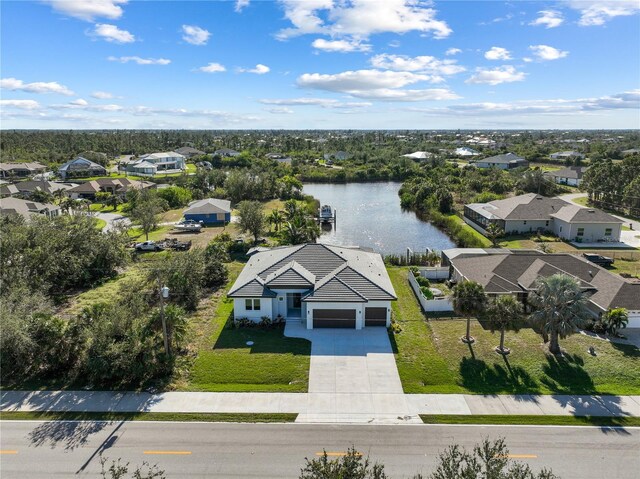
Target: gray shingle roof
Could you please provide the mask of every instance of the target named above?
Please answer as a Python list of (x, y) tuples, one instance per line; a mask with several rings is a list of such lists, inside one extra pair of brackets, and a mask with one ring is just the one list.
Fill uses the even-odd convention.
[(183, 214), (206, 214), (229, 213), (231, 212), (231, 206), (230, 201), (212, 198), (206, 198), (206, 199), (195, 201), (189, 204), (189, 208)]
[(320, 301), (320, 297), (329, 298), (330, 293), (335, 291), (336, 296), (332, 299), (348, 297), (359, 301), (396, 299), (396, 295), (380, 255), (355, 248), (310, 243), (296, 246), (275, 248), (253, 254), (231, 289), (228, 296), (237, 297), (244, 286), (255, 280), (270, 287), (285, 288), (308, 288), (314, 290), (307, 298), (311, 301)]
[(490, 215), (496, 218), (507, 220), (523, 220), (548, 219), (551, 214), (556, 213), (564, 206), (570, 205), (569, 203), (559, 198), (550, 198), (532, 193), (525, 194), (484, 204), (479, 203), (466, 205), (472, 209), (479, 212), (485, 216)]
[(526, 162), (525, 159), (513, 153), (508, 153), (485, 158), (477, 161), (479, 163), (483, 163), (508, 164), (514, 162)]
[(550, 216), (567, 222), (584, 223), (613, 223), (622, 224), (623, 221), (605, 212), (598, 209), (588, 208), (570, 204), (571, 205), (564, 206), (556, 213), (551, 214)]
[(588, 167), (580, 166), (570, 166), (572, 167), (563, 168), (559, 170), (551, 171), (547, 172), (546, 175), (555, 177), (559, 178), (578, 179), (582, 179), (583, 176)]

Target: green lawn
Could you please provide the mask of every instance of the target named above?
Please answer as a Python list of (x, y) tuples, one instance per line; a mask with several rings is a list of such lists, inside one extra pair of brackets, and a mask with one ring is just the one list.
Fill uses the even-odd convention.
[(89, 205), (90, 211), (95, 212), (114, 213), (123, 214), (123, 208), (127, 205), (124, 203), (118, 204), (115, 210), (110, 206), (105, 205), (100, 203), (93, 203)]
[[(169, 225), (161, 226), (154, 230), (149, 233), (149, 241), (157, 241), (164, 238), (167, 233), (173, 229), (173, 226)], [(146, 236), (139, 227), (132, 227), (126, 232), (132, 240), (141, 241), (146, 241)]]
[(454, 218), (462, 227), (466, 231), (477, 238), (481, 242), (482, 246), (486, 248), (491, 247), (491, 241), (483, 235), (470, 226), (459, 216), (454, 214), (448, 216)]
[(104, 220), (99, 218), (95, 218), (96, 228), (100, 230), (104, 229), (104, 228), (107, 224), (108, 223)]
[[(465, 326), (464, 320), (434, 320), (427, 323), (408, 284), (405, 268), (390, 268), (389, 272), (399, 300), (394, 306), (394, 316), (404, 330), (395, 336), (396, 360), (405, 393), (447, 393), (502, 394), (528, 393), (549, 394), (640, 394), (640, 350), (634, 346), (616, 345), (577, 334), (560, 342), (566, 353), (564, 358), (556, 358), (546, 353), (540, 337), (528, 328), (516, 333), (507, 333), (505, 344), (513, 350), (506, 360), (493, 351), (500, 338), (482, 328), (477, 321), (472, 321), (472, 334), (477, 340), (471, 349), (458, 339), (464, 334)], [(590, 345), (596, 348), (597, 356), (593, 357), (586, 352)]]
[(295, 422), (297, 413), (152, 413), (139, 412), (133, 413), (120, 413), (80, 412), (32, 412), (10, 411), (0, 413), (0, 420), (7, 420), (72, 421), (150, 421), (207, 422), (236, 422), (259, 423), (274, 423)]
[(588, 426), (611, 427), (636, 427), (640, 426), (640, 417), (610, 417), (588, 416), (567, 416), (545, 415), (419, 415), (425, 424), (467, 424), (496, 425), (507, 425), (511, 424), (520, 425), (545, 425), (568, 426)]
[[(201, 315), (202, 320), (199, 326), (195, 325), (203, 334), (198, 346), (198, 353), (186, 379), (177, 385), (177, 389), (192, 391), (269, 392), (307, 392), (311, 344), (308, 340), (284, 337), (282, 328), (265, 330), (256, 328), (244, 329), (232, 329), (227, 326), (233, 309), (233, 300), (222, 294), (212, 306), (215, 313), (213, 317)], [(233, 282), (244, 264), (234, 262), (230, 268), (230, 276), (226, 291)], [(246, 345), (247, 341), (254, 341), (252, 346)]]

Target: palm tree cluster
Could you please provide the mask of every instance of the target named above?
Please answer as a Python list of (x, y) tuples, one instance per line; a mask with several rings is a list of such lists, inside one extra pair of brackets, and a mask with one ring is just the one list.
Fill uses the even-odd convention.
[(284, 244), (300, 244), (310, 242), (315, 242), (321, 233), (320, 228), (313, 216), (306, 210), (304, 203), (292, 199), (285, 202), (284, 210), (275, 210), (271, 212), (267, 219), (281, 239), (279, 240)]

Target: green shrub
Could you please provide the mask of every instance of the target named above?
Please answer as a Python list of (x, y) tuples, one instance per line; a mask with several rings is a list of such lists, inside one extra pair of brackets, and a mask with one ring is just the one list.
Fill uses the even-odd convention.
[(416, 276), (416, 280), (418, 284), (422, 287), (430, 287), (430, 282), (428, 279), (421, 276)]

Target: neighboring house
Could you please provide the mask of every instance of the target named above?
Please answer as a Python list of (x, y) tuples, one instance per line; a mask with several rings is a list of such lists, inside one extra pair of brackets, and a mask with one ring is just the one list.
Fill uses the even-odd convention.
[(546, 172), (545, 175), (552, 178), (556, 183), (565, 185), (574, 186), (579, 186), (582, 181), (584, 174), (588, 168), (584, 166), (570, 166), (572, 167), (563, 168), (559, 170)]
[(46, 170), (46, 166), (38, 162), (27, 162), (25, 163), (0, 163), (0, 177), (6, 178), (13, 177), (29, 177), (38, 174), (44, 173)]
[(79, 156), (59, 167), (58, 172), (61, 178), (66, 180), (70, 178), (87, 177), (107, 175), (107, 171), (103, 166), (98, 164), (83, 157)]
[[(581, 288), (589, 294), (589, 308), (595, 318), (610, 308), (626, 308), (629, 313), (629, 328), (640, 328), (640, 281), (631, 281), (591, 263), (579, 256), (566, 253), (550, 254), (528, 250), (499, 250), (499, 254), (494, 254), (492, 250), (485, 250), (481, 253), (461, 254), (457, 253), (448, 258), (451, 281), (458, 282), (465, 280), (476, 281), (482, 285), (489, 296), (509, 294), (515, 295), (526, 304), (527, 297), (535, 288), (536, 279), (559, 273), (568, 275), (579, 281)], [(443, 257), (448, 257), (450, 250), (444, 250)]]
[(228, 294), (234, 301), (234, 319), (247, 318), (257, 322), (263, 317), (275, 318), (279, 316), (288, 321), (301, 321), (308, 329), (319, 328), (343, 328), (358, 329), (371, 326), (390, 326), (391, 302), (397, 299), (382, 258), (379, 254), (355, 248), (310, 243), (301, 245), (275, 248), (265, 251), (257, 251), (252, 255)]
[(266, 158), (277, 162), (283, 164), (291, 165), (292, 163), (292, 158), (281, 154), (279, 153), (267, 153)]
[(52, 195), (59, 191), (66, 191), (74, 187), (73, 185), (56, 182), (46, 181), (23, 181), (15, 184), (7, 185), (0, 185), (0, 196), (13, 196), (19, 194), (26, 197), (30, 196), (37, 191), (41, 191)]
[(433, 156), (433, 154), (429, 152), (423, 151), (417, 151), (412, 153), (403, 155), (401, 156), (408, 158), (421, 160), (419, 159), (427, 159)]
[(352, 155), (344, 151), (335, 151), (337, 152), (328, 153), (324, 154), (324, 159), (327, 160), (340, 160), (340, 161), (349, 159)]
[(175, 152), (185, 157), (186, 158), (190, 158), (196, 156), (205, 155), (206, 153), (202, 151), (189, 146), (185, 146), (175, 150)]
[(55, 217), (61, 214), (61, 209), (59, 206), (52, 204), (46, 204), (10, 197), (6, 198), (0, 199), (0, 215), (18, 214), (29, 220), (32, 215), (40, 214), (50, 218)]
[(467, 147), (459, 147), (454, 150), (454, 154), (457, 156), (463, 157), (476, 156), (480, 154), (479, 152), (471, 148)]
[(498, 155), (478, 160), (473, 164), (479, 168), (489, 168), (493, 167), (501, 169), (510, 169), (522, 167), (526, 167), (529, 165), (528, 161), (521, 157), (512, 153), (508, 153), (506, 154)]
[(212, 198), (205, 199), (191, 202), (188, 209), (184, 213), (185, 220), (192, 220), (197, 222), (201, 222), (206, 225), (223, 225), (231, 221), (231, 208), (230, 201)]
[(235, 157), (240, 155), (241, 153), (237, 151), (231, 149), (225, 148), (221, 149), (219, 149), (213, 152), (212, 156), (225, 157)]
[(550, 198), (531, 193), (510, 198), (484, 203), (467, 204), (464, 208), (464, 221), (481, 233), (486, 235), (486, 229), (491, 223), (495, 223), (508, 234), (529, 233), (546, 231), (553, 232), (559, 237), (573, 241), (589, 242), (608, 241), (616, 242), (620, 240), (620, 236), (622, 221), (604, 212), (590, 208), (586, 208), (571, 204), (559, 198)]
[(627, 156), (636, 154), (640, 154), (640, 149), (636, 148), (632, 149), (630, 149), (622, 151), (621, 153), (623, 156)]
[(163, 152), (144, 155), (133, 161), (126, 164), (125, 170), (129, 173), (142, 176), (153, 176), (159, 173), (167, 173), (184, 171), (186, 169), (185, 156), (171, 150), (170, 152)]
[(100, 179), (89, 181), (76, 186), (68, 190), (69, 196), (74, 199), (86, 199), (95, 200), (96, 193), (110, 193), (122, 197), (131, 189), (153, 189), (157, 187), (155, 183), (144, 181), (133, 180), (126, 178), (110, 179), (112, 178), (100, 178)]
[(568, 159), (584, 159), (585, 155), (579, 152), (575, 151), (564, 151), (562, 152), (558, 152), (550, 154), (550, 158), (554, 160), (566, 161)]

